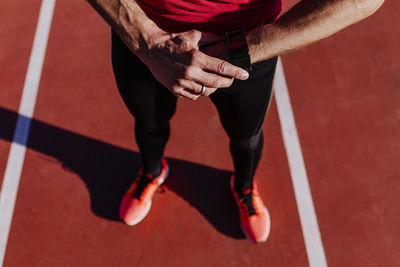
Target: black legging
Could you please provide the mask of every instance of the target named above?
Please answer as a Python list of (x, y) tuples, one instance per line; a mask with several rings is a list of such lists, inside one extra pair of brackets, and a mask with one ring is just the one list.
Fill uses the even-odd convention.
[[(231, 87), (218, 89), (209, 96), (219, 112), (221, 122), (230, 139), (230, 150), (233, 158), (235, 170), (235, 188), (239, 193), (252, 186), (253, 176), (261, 156), (263, 144), (263, 135), (261, 129), (272, 94), (272, 84), (277, 59), (273, 58), (266, 61), (253, 64), (249, 79), (245, 81), (235, 80)], [(135, 136), (140, 151), (143, 169), (151, 173), (159, 171), (161, 159), (170, 133), (170, 127), (169, 122), (175, 112), (177, 98), (155, 79), (145, 64), (140, 61), (124, 44), (114, 31), (112, 37), (112, 60), (114, 73), (120, 93), (125, 103), (135, 119)]]

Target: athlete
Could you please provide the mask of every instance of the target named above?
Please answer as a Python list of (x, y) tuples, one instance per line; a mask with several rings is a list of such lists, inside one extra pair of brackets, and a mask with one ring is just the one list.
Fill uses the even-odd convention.
[(138, 176), (123, 197), (120, 208), (120, 217), (127, 225), (136, 225), (148, 214), (155, 191), (168, 176), (169, 168), (163, 155), (170, 131), (169, 122), (175, 112), (177, 97), (195, 100), (201, 97), (209, 97), (218, 110), (221, 122), (230, 139), (230, 147), (235, 169), (231, 179), (231, 189), (239, 211), (241, 226), (246, 237), (254, 243), (265, 242), (269, 235), (271, 223), (268, 212), (259, 194), (254, 176), (261, 154), (263, 143), (262, 125), (267, 112), (272, 93), (272, 86), (277, 56), (307, 45), (329, 36), (342, 29), (363, 19), (372, 14), (382, 5), (384, 0), (302, 0), (281, 17), (282, 0), (88, 0), (112, 28), (112, 56), (114, 73), (121, 96), (135, 120), (135, 136), (141, 154), (142, 167)]

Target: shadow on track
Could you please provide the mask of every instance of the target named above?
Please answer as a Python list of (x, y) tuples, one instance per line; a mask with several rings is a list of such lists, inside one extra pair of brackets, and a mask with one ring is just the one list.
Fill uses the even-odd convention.
[[(139, 153), (96, 140), (37, 120), (32, 119), (27, 147), (55, 158), (63, 169), (77, 174), (84, 182), (89, 192), (92, 212), (96, 215), (108, 220), (118, 221), (118, 211), (120, 201), (125, 191), (132, 182), (140, 166)], [(176, 159), (168, 158), (171, 169), (171, 173), (164, 186), (174, 192), (198, 210), (217, 230), (226, 235), (235, 238), (244, 238), (238, 223), (238, 217), (234, 201), (229, 189), (230, 172)], [(0, 130), (0, 138), (5, 140), (12, 141), (18, 114), (5, 108), (0, 108), (0, 121), (2, 126)]]

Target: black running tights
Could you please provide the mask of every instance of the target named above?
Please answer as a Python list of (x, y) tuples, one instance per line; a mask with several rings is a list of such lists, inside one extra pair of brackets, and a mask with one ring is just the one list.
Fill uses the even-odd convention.
[[(233, 159), (235, 170), (235, 189), (240, 193), (252, 186), (253, 177), (260, 158), (263, 145), (263, 135), (261, 129), (272, 95), (272, 84), (276, 63), (276, 57), (265, 61), (253, 64), (249, 79), (245, 81), (235, 80), (231, 87), (218, 89), (209, 96), (216, 107), (222, 124), (230, 139), (230, 149)], [(135, 136), (139, 149), (144, 170), (151, 173), (159, 171), (161, 159), (163, 155), (165, 146), (169, 138), (170, 130), (169, 121), (175, 113), (177, 98), (154, 78), (149, 70), (124, 44), (113, 31), (112, 38), (112, 60), (114, 73), (120, 93), (131, 114), (135, 117)]]

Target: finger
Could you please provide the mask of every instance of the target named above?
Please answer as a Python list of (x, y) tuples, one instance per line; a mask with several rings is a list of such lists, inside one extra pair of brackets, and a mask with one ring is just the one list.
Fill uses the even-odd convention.
[(218, 75), (214, 73), (204, 71), (198, 66), (190, 66), (188, 67), (180, 63), (176, 63), (172, 65), (171, 69), (177, 77), (183, 77), (179, 81), (179, 87), (191, 89), (198, 93), (201, 89), (197, 84), (197, 87), (192, 84), (188, 84), (188, 83), (184, 81), (190, 81), (195, 82), (200, 85), (204, 85), (207, 87), (214, 89), (219, 88), (230, 87), (233, 81), (233, 78)]
[(179, 83), (181, 87), (185, 88), (185, 90), (188, 90), (195, 94), (199, 95), (199, 94), (203, 96), (207, 96), (214, 92), (217, 88), (211, 88), (206, 86), (205, 85), (203, 90), (203, 85), (193, 81), (190, 80), (186, 80), (182, 79), (184, 80), (179, 80)]
[(190, 91), (183, 88), (177, 93), (177, 95), (191, 100), (195, 100), (200, 97), (199, 95), (191, 92)]
[(234, 80), (233, 78), (226, 77), (218, 75), (214, 73), (206, 72), (199, 68), (194, 68), (192, 71), (188, 72), (186, 77), (188, 80), (192, 80), (199, 84), (205, 85), (206, 87), (215, 88), (223, 88), (230, 87), (232, 84)]
[(182, 35), (189, 38), (193, 43), (198, 44), (200, 40), (202, 35), (200, 31), (192, 29), (193, 30), (190, 30), (186, 32), (182, 33)]
[(236, 66), (235, 66), (228, 62), (224, 60), (217, 58), (209, 56), (203, 53), (204, 56), (198, 58), (202, 59), (200, 63), (202, 68), (206, 70), (208, 70), (217, 74), (223, 75), (229, 77), (235, 78), (241, 80), (245, 80), (249, 77), (249, 73), (245, 70)]

